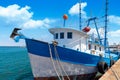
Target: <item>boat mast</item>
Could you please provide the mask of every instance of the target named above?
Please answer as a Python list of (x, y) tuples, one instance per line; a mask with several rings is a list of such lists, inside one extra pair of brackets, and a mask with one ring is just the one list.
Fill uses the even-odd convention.
[(81, 26), (82, 28), (81, 21), (81, 0), (79, 2), (79, 28), (81, 32)]
[(105, 50), (106, 52), (107, 44), (107, 30), (108, 18), (108, 0), (106, 0), (106, 4), (104, 5), (106, 5), (105, 12), (105, 29), (104, 42)]
[[(82, 27), (81, 22), (81, 0), (79, 2), (79, 28), (81, 32), (81, 25)], [(80, 52), (81, 50), (81, 39), (80, 41)]]

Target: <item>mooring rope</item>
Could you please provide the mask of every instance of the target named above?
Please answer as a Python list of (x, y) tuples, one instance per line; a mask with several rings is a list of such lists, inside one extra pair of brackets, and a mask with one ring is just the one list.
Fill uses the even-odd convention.
[(62, 80), (60, 77), (59, 73), (58, 73), (55, 65), (54, 62), (51, 49), (50, 46), (49, 42), (48, 45), (50, 54), (50, 58), (53, 65), (53, 67), (59, 79), (60, 80)]
[(63, 66), (60, 62), (60, 58), (57, 51), (56, 47), (57, 46), (53, 44), (54, 46), (54, 50), (58, 63), (65, 74), (67, 76), (68, 80), (70, 80), (70, 79)]
[[(57, 64), (60, 65), (60, 63), (58, 57), (57, 53), (56, 52), (55, 47), (54, 45), (54, 49), (56, 60)], [(62, 73), (61, 68), (62, 67), (58, 66), (59, 67), (60, 75), (61, 73), (62, 80), (64, 80), (63, 74)]]

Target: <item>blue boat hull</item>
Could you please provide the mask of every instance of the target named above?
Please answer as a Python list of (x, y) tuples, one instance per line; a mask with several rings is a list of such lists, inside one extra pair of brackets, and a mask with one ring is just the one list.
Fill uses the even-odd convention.
[[(55, 63), (56, 63), (55, 65), (57, 65), (57, 62), (58, 58), (57, 56), (56, 58), (56, 53), (55, 48), (56, 48), (58, 56), (59, 56), (59, 60), (63, 65), (65, 69), (66, 72), (69, 72), (66, 74), (71, 75), (75, 75), (88, 74), (86, 73), (90, 74), (90, 73), (92, 74), (97, 72), (97, 66), (98, 62), (103, 61), (107, 63), (109, 66), (110, 64), (110, 59), (108, 58), (103, 57), (94, 55), (92, 54), (88, 54), (83, 52), (77, 51), (71, 49), (65, 48), (58, 46), (54, 46), (53, 44), (49, 44), (46, 42), (39, 41), (31, 39), (27, 39), (27, 38), (25, 39), (27, 48), (30, 58), (31, 63), (32, 65), (31, 64), (33, 71), (33, 73), (34, 77), (38, 77), (57, 76), (53, 74), (56, 72), (53, 73), (54, 69), (53, 71), (52, 67), (51, 63), (52, 64), (50, 60), (51, 56), (50, 52), (52, 53), (52, 57)], [(70, 70), (73, 69), (78, 71), (80, 72), (70, 72), (68, 68), (67, 70), (67, 67), (71, 66), (70, 69)], [(113, 58), (113, 59), (117, 60), (118, 58), (117, 57)], [(38, 69), (39, 70), (44, 70), (40, 72), (40, 71), (38, 73)], [(44, 72), (44, 71), (46, 71), (45, 75)], [(50, 73), (51, 71), (52, 73), (52, 74)], [(41, 68), (39, 67), (42, 66)], [(56, 66), (58, 67), (60, 66)], [(65, 75), (64, 73), (63, 75)], [(48, 66), (50, 67), (47, 67)], [(85, 70), (82, 70), (83, 69)]]
[[(110, 64), (110, 59), (108, 58), (106, 58), (90, 54), (84, 53), (85, 52), (76, 51), (71, 49), (65, 48), (58, 46), (56, 46), (57, 51), (61, 61), (63, 61), (76, 64), (81, 64), (85, 65), (96, 66), (99, 61), (104, 61), (108, 64)], [(31, 39), (26, 39), (26, 43), (28, 51), (29, 52), (36, 55), (46, 57), (50, 57), (50, 53), (48, 45), (48, 43), (44, 42)], [(54, 46), (53, 44), (50, 44), (50, 47), (52, 51), (53, 57), (55, 59), (56, 59), (55, 55)], [(116, 60), (119, 58), (117, 57), (113, 58)]]

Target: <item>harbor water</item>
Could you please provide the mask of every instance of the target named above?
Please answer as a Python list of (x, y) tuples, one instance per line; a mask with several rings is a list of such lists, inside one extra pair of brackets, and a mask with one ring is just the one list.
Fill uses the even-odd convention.
[[(35, 79), (33, 77), (31, 68), (30, 63), (29, 57), (27, 51), (28, 50), (24, 47), (4, 47), (0, 46), (0, 80), (31, 80)], [(92, 80), (96, 80), (98, 79), (94, 79)]]
[(0, 47), (0, 80), (33, 80), (33, 76), (32, 73), (29, 59), (26, 48), (22, 47)]

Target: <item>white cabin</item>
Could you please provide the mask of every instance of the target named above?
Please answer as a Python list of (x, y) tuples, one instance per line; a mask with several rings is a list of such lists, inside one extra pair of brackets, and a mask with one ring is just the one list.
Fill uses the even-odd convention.
[(76, 50), (83, 52), (92, 53), (90, 52), (94, 50), (96, 55), (99, 55), (99, 53), (103, 53), (104, 49), (104, 47), (100, 45), (93, 43), (89, 41), (89, 35), (86, 33), (82, 31), (74, 30), (76, 29), (64, 28), (53, 28), (49, 29), (49, 31), (52, 35), (53, 33), (54, 39), (54, 40), (58, 42), (58, 46), (64, 47)]

